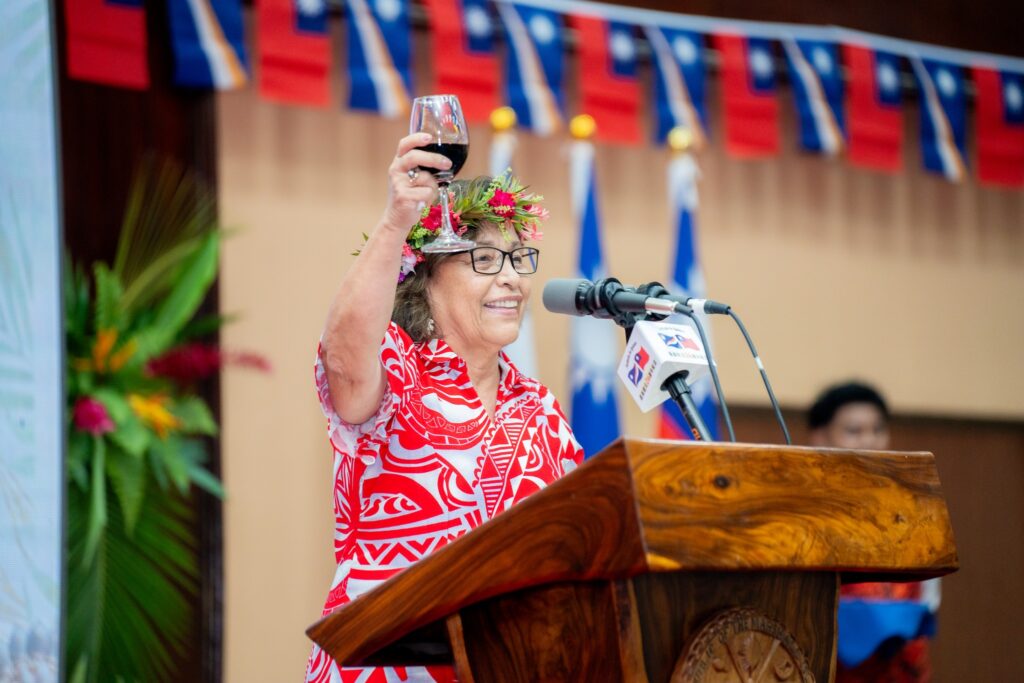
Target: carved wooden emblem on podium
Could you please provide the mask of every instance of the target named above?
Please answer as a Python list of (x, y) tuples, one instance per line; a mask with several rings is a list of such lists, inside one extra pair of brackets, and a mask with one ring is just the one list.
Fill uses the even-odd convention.
[(814, 683), (814, 679), (805, 656), (788, 630), (780, 623), (755, 610), (746, 608), (733, 608), (720, 613), (704, 625), (697, 633), (676, 666), (670, 683)]

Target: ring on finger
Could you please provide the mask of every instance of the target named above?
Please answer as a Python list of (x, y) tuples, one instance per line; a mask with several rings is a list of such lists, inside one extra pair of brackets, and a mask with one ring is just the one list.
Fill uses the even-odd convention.
[(412, 168), (407, 171), (407, 175), (409, 179), (409, 184), (414, 185), (419, 174), (419, 170), (416, 168)]

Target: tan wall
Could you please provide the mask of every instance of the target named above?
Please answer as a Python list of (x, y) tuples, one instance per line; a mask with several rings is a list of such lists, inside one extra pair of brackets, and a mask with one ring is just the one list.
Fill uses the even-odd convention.
[[(1024, 193), (979, 189), (973, 181), (958, 187), (918, 172), (917, 139), (910, 138), (906, 173), (890, 177), (852, 169), (845, 164), (792, 153), (792, 121), (787, 121), (782, 159), (748, 164), (726, 158), (718, 145), (704, 153), (700, 236), (709, 292), (739, 309), (758, 343), (781, 401), (802, 406), (828, 380), (854, 375), (881, 383), (898, 411), (1024, 418), (1024, 354)], [(221, 284), (222, 308), (242, 316), (223, 333), (226, 347), (263, 352), (275, 366), (270, 377), (235, 371), (225, 376), (223, 464), (229, 496), (226, 506), (226, 681), (297, 681), (309, 648), (302, 629), (317, 617), (332, 574), (330, 456), (312, 386), (311, 363), (327, 304), (364, 231), (372, 229), (385, 201), (384, 171), (406, 124), (332, 110), (316, 111), (265, 104), (250, 90), (219, 98), (220, 198), (224, 221), (240, 231), (225, 244)], [(652, 149), (598, 148), (608, 270), (627, 283), (667, 278), (673, 239), (664, 188), (665, 153)], [(551, 213), (534, 302), (541, 352), (541, 379), (565, 400), (568, 320), (542, 311), (538, 293), (545, 278), (572, 275), (577, 237), (571, 220), (564, 140), (524, 138), (515, 164), (520, 175), (549, 198)], [(717, 319), (713, 330), (726, 394), (735, 403), (764, 403), (762, 387), (737, 332)], [(486, 171), (488, 130), (472, 127), (472, 152), (464, 176)], [(626, 410), (626, 432), (650, 435), (654, 424), (630, 405)]]

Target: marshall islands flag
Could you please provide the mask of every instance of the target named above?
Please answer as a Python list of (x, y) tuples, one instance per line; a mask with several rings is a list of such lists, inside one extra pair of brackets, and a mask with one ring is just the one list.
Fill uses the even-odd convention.
[(347, 0), (345, 4), (349, 89), (348, 105), (350, 109), (375, 112), (387, 118), (396, 118), (408, 113), (411, 101), (412, 84), (411, 69), (411, 45), (408, 0), (389, 0), (385, 2), (373, 2), (369, 0)]
[(507, 49), (506, 68), (507, 101), (515, 112), (518, 125), (540, 135), (549, 135), (562, 127), (564, 117), (562, 24), (561, 15), (554, 11), (510, 2), (497, 2), (496, 6), (502, 21)]
[(695, 31), (650, 26), (644, 26), (644, 32), (652, 53), (652, 62), (655, 68), (655, 86), (654, 90), (656, 119), (654, 134), (656, 144), (665, 145), (669, 132), (676, 127), (683, 127), (690, 131), (694, 139), (694, 146), (699, 149), (707, 138), (707, 120), (705, 96), (705, 66), (702, 47), (704, 37)]
[(237, 0), (168, 0), (167, 4), (175, 67), (174, 82), (179, 85), (195, 87), (211, 87), (221, 90), (228, 90), (242, 87), (247, 81), (247, 58), (244, 43), (241, 1)]
[(787, 38), (782, 41), (790, 71), (800, 128), (800, 145), (805, 151), (821, 153), (831, 156), (837, 155), (843, 148), (844, 129), (843, 110), (843, 85), (840, 72), (838, 46), (833, 42)]
[(965, 156), (966, 108), (963, 71), (959, 65), (911, 55), (910, 60), (921, 95), (921, 143), (924, 165), (927, 170), (943, 175), (950, 181), (959, 182), (964, 179), (966, 170)]

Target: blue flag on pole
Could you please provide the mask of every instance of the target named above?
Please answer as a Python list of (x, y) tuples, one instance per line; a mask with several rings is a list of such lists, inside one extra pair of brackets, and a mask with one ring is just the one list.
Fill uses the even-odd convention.
[[(611, 322), (590, 317), (579, 317), (572, 320), (572, 348), (571, 371), (572, 400), (570, 412), (570, 423), (577, 439), (583, 448), (586, 457), (592, 457), (620, 435), (619, 418), (616, 396), (616, 371), (618, 363), (619, 347), (617, 339), (619, 328)], [(571, 184), (574, 209), (580, 228), (578, 276), (593, 281), (607, 276), (601, 241), (600, 221), (596, 189), (593, 144), (581, 139), (573, 143), (571, 154)]]

